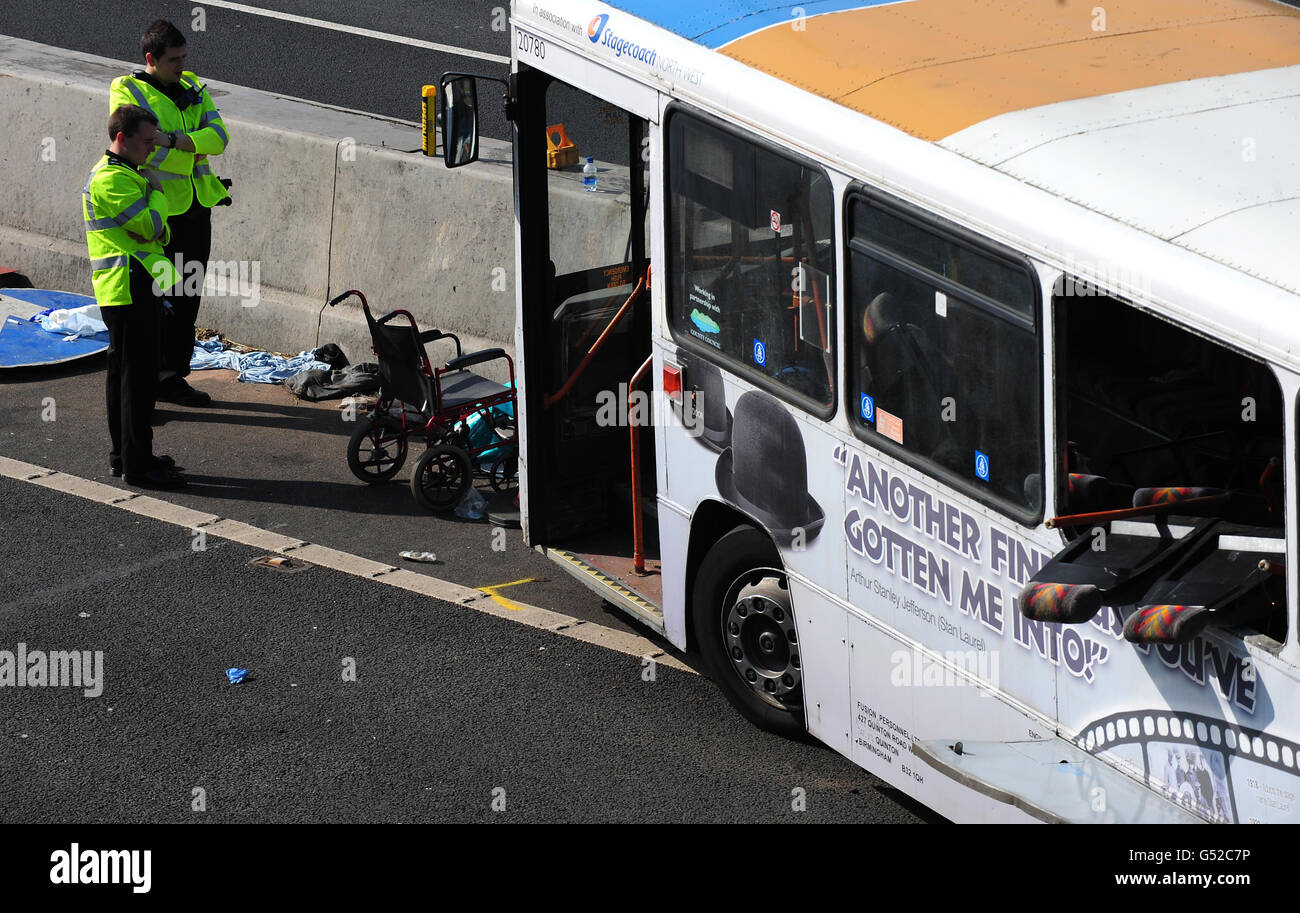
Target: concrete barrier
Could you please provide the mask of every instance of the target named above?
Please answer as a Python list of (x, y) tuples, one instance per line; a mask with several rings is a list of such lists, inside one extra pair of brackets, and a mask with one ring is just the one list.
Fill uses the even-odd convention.
[(107, 98), (95, 99), (79, 86), (57, 79), (35, 80), (5, 70), (0, 70), (0, 116), (4, 125), (4, 139), (0, 144), (0, 263), (19, 268), (39, 284), (90, 294), (90, 277), (79, 197), (91, 166), (107, 144), (104, 110)]
[[(242, 342), (291, 353), (317, 345), (318, 312), (329, 296), (354, 286), (367, 294), (377, 312), (406, 307), (423, 326), (458, 332), (468, 349), (497, 344), (514, 353), (514, 268), (510, 146), (484, 139), (481, 163), (451, 172), (439, 160), (421, 156), (418, 127), (407, 123), (213, 81), (208, 84), (232, 136), (228, 151), (211, 161), (217, 174), (233, 179), (233, 206), (214, 209), (212, 262), (245, 264), (244, 277), (261, 279), (255, 299), (243, 287), (220, 295), (210, 274), (199, 322)], [(26, 271), (36, 285), (90, 293), (90, 278), (78, 197), (89, 170), (104, 149), (109, 82), (137, 65), (0, 36), (0, 116), (6, 135), (0, 147), (0, 263)], [(338, 342), (355, 362), (370, 358), (369, 334), (354, 303), (331, 310), (320, 321), (319, 342)]]
[[(404, 308), (415, 314), (421, 326), (457, 332), (467, 349), (503, 345), (513, 353), (514, 324), (513, 181), (508, 150), (493, 149), (497, 161), (450, 171), (440, 160), (367, 146), (357, 148), (354, 162), (339, 161), (336, 173), (332, 234), (331, 283), (336, 292), (353, 286), (365, 292), (376, 312)], [(329, 313), (324, 335), (337, 334), (336, 321), (342, 316)]]

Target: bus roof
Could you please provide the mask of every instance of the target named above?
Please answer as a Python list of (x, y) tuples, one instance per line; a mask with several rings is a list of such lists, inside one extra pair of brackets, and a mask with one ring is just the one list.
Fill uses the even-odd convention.
[(1113, 0), (1102, 5), (1078, 0), (818, 0), (790, 5), (769, 0), (736, 0), (708, 5), (694, 0), (613, 0), (611, 5), (805, 89), (925, 139), (936, 140), (997, 115), (1052, 103), (1201, 78), (1300, 64), (1300, 11), (1275, 0)]
[(1295, 144), (1295, 125), (1300, 123), (1300, 11), (1277, 0), (1060, 0), (812, 0), (793, 5), (766, 0), (607, 0), (607, 4), (783, 81), (1159, 237), (1300, 295), (1300, 262), (1291, 245), (1300, 222), (1300, 161)]

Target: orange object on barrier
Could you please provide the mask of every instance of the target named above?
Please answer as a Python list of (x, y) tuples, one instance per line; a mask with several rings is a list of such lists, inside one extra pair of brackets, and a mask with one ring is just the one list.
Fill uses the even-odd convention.
[(578, 158), (578, 152), (576, 147), (569, 138), (563, 124), (552, 125), (547, 127), (547, 167), (552, 170), (577, 164)]

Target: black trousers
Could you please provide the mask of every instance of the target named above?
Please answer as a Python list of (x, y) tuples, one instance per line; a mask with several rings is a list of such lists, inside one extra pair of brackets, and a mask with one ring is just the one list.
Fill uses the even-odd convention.
[(143, 474), (152, 468), (152, 420), (158, 381), (159, 331), (161, 300), (155, 293), (152, 277), (140, 263), (132, 257), (130, 268), (131, 305), (101, 307), (102, 318), (108, 327), (110, 341), (107, 353), (106, 407), (112, 447), (111, 459), (121, 458), (126, 475)]
[(182, 283), (167, 293), (167, 299), (173, 304), (173, 315), (161, 324), (160, 372), (183, 378), (190, 373), (190, 363), (195, 342), (195, 330), (211, 243), (211, 210), (199, 203), (196, 197), (188, 211), (169, 217), (170, 241), (163, 250), (166, 256), (174, 265), (180, 255)]

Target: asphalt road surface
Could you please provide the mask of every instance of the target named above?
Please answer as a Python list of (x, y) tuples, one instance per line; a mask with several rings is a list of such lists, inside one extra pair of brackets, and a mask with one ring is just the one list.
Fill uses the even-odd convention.
[[(196, 552), (192, 530), (24, 481), (0, 477), (0, 649), (102, 651), (102, 695), (64, 687), (0, 687), (0, 822), (150, 821), (772, 821), (904, 822), (935, 817), (825, 747), (783, 740), (755, 730), (734, 712), (708, 678), (661, 664), (648, 682), (640, 658), (321, 566), (287, 574), (251, 564), (267, 552), (213, 536)], [(522, 601), (644, 636), (647, 632), (603, 611), (598, 599), (511, 535), (505, 552), (493, 552), (489, 525), (425, 515), (401, 483), (371, 489), (351, 479), (343, 458), (348, 431), (334, 404), (298, 404), (282, 388), (237, 384), (231, 372), (196, 372), (191, 381), (217, 399), (213, 410), (169, 409), (157, 443), (187, 466), (192, 488), (160, 499), (395, 565), (398, 547), (437, 551), (441, 563), (411, 568), (475, 587), (525, 578), (541, 580), (509, 591)], [(107, 475), (100, 360), (73, 369), (0, 375), (0, 455), (125, 488)], [(224, 676), (230, 666), (250, 669), (251, 679), (234, 686)], [(794, 811), (795, 790), (804, 790), (807, 811)]]

